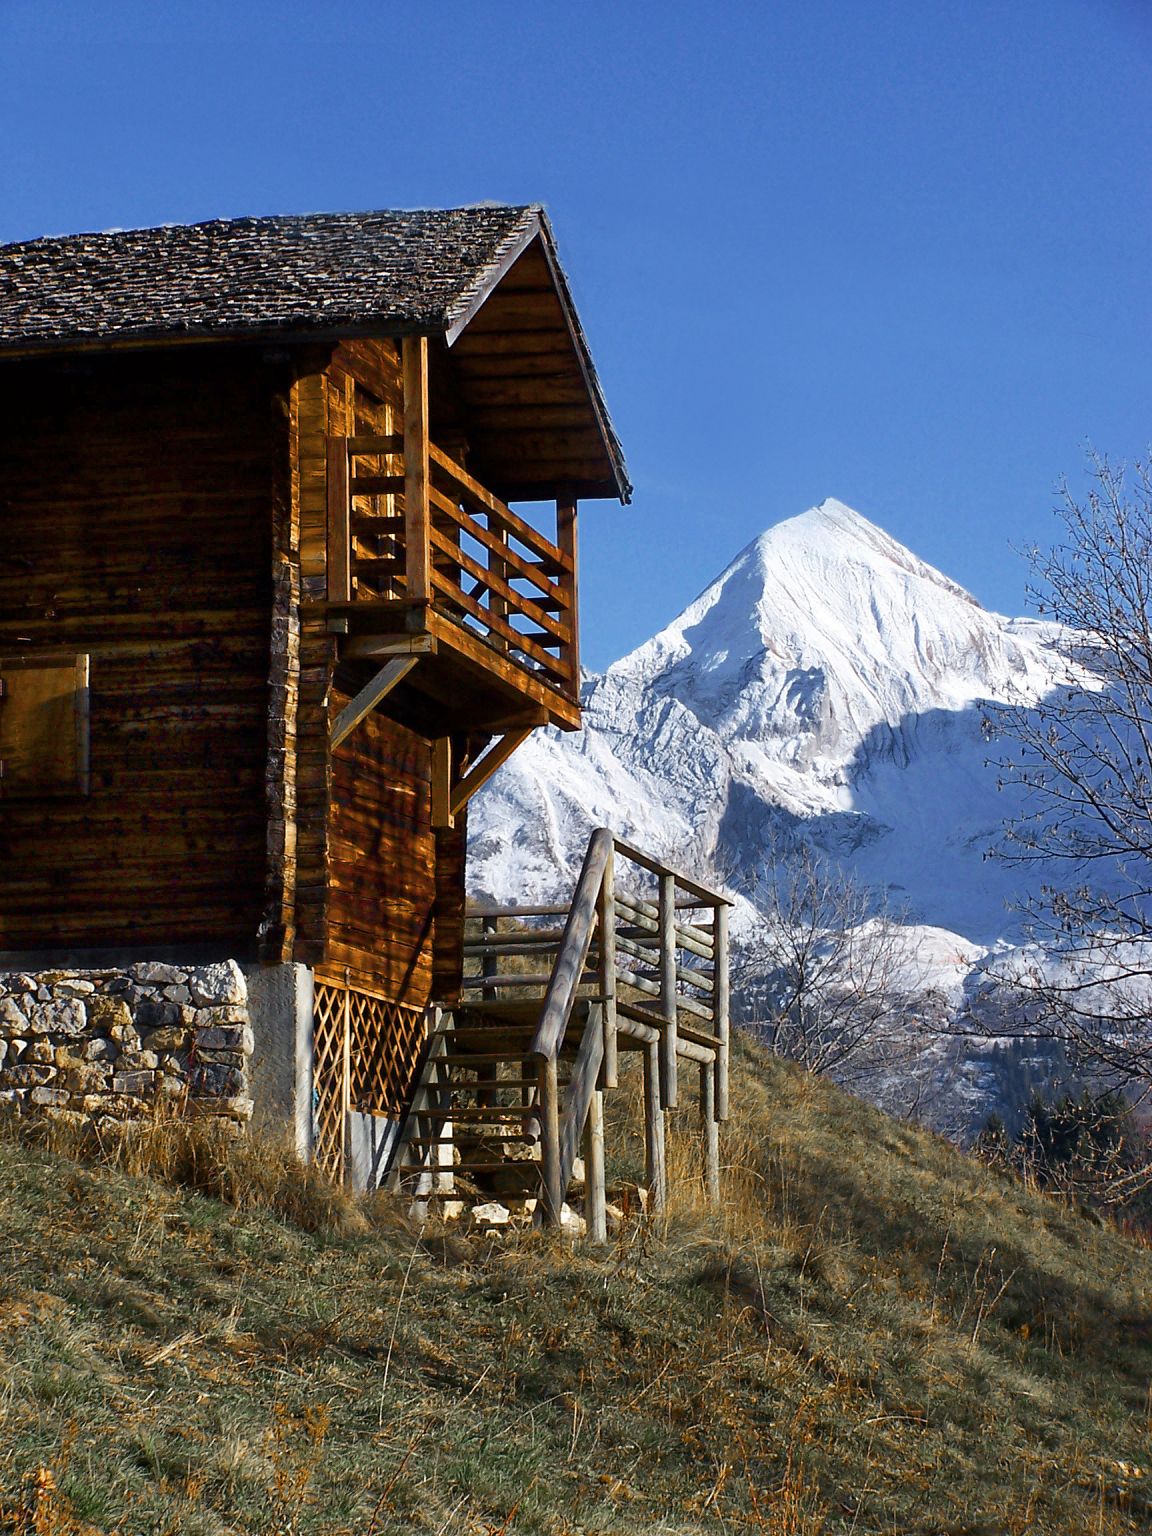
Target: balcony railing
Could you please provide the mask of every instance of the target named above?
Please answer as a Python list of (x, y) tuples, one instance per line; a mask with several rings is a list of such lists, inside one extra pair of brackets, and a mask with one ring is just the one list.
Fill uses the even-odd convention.
[(424, 434), (408, 431), (403, 434), (338, 436), (328, 438), (328, 607), (364, 617), (393, 609), (415, 611), (408, 628), (420, 628), (419, 609), (428, 610), (483, 642), (497, 658), (572, 702), (578, 699), (579, 674), (576, 622), (575, 504), (558, 501), (555, 544), (500, 500)]

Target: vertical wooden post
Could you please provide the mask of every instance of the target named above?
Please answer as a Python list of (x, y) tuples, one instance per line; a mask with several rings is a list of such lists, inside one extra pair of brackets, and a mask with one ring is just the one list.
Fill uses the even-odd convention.
[(431, 778), (431, 824), (433, 828), (450, 829), (454, 827), (454, 817), (451, 806), (452, 776), (452, 760), (451, 737), (436, 737), (432, 743)]
[(350, 1182), (352, 1170), (351, 1147), (351, 1009), (348, 976), (346, 971), (342, 997), (341, 1101), (341, 1160), (340, 1181), (346, 1185)]
[(713, 930), (714, 962), (714, 985), (713, 998), (715, 1035), (718, 1041), (715, 1066), (715, 1119), (724, 1123), (729, 1117), (729, 1065), (730, 1045), (729, 990), (728, 909), (726, 904), (718, 904), (715, 910)]
[(609, 848), (598, 901), (599, 954), (604, 1042), (601, 1076), (602, 1086), (609, 1090), (618, 1088), (618, 1056), (616, 990), (616, 916), (614, 886), (614, 848)]
[(714, 1206), (718, 1206), (720, 1202), (719, 1147), (719, 1128), (715, 1113), (715, 1067), (713, 1063), (700, 1063), (700, 1111), (703, 1146), (704, 1186), (707, 1201)]
[(661, 1096), (665, 1108), (675, 1108), (678, 1102), (677, 1081), (677, 1013), (675, 876), (669, 873), (660, 875), (658, 909), (660, 985), (660, 1010), (665, 1022), (661, 1034)]
[(560, 1227), (564, 1192), (561, 1183), (561, 1154), (559, 1124), (559, 1091), (557, 1061), (550, 1057), (539, 1064), (538, 1095), (542, 1142), (542, 1219), (545, 1226)]
[(557, 547), (571, 565), (571, 569), (563, 571), (559, 580), (559, 595), (566, 608), (561, 617), (567, 624), (570, 636), (563, 658), (574, 696), (578, 697), (580, 684), (578, 597), (577, 499), (569, 490), (557, 498)]
[[(482, 995), (485, 1002), (490, 1001), (495, 990), (485, 983), (498, 973), (498, 956), (486, 948), (481, 957)], [(486, 940), (495, 939), (498, 933), (499, 918), (492, 916), (486, 916), (481, 921), (482, 936)]]
[[(494, 589), (490, 589), (487, 598), (488, 609), (497, 619), (508, 620), (509, 602)], [(490, 550), (486, 550), (488, 568), (494, 577), (507, 585), (508, 579), (508, 566), (506, 560)], [(488, 531), (500, 544), (506, 546), (509, 542), (507, 529), (501, 525), (494, 526), (494, 519), (488, 517)], [(504, 636), (491, 630), (487, 636), (488, 643), (506, 653), (509, 649), (509, 642)]]
[(329, 435), (326, 439), (326, 549), (327, 597), (329, 602), (350, 602), (352, 595), (350, 464), (347, 437)]
[(429, 485), (430, 477), (428, 400), (428, 344), (425, 336), (410, 336), (403, 339), (402, 350), (404, 405), (405, 526), (407, 595), (410, 601), (427, 603), (432, 600)]
[(644, 1047), (644, 1082), (646, 1177), (648, 1186), (648, 1212), (660, 1211), (666, 1202), (665, 1124), (660, 1092), (660, 1047), (657, 1041)]
[(607, 1237), (603, 1103), (603, 1092), (597, 1089), (592, 1092), (584, 1134), (585, 1187), (585, 1215), (588, 1239), (595, 1243), (606, 1243)]

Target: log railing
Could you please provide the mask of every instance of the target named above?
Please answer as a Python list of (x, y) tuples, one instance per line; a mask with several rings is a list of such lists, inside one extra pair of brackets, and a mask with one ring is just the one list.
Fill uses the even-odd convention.
[[(711, 1197), (718, 1193), (718, 1124), (728, 1118), (729, 1018), (728, 1014), (727, 900), (627, 844), (602, 827), (593, 833), (571, 904), (477, 909), (483, 931), (466, 942), (465, 995), (470, 1002), (517, 998), (544, 987), (543, 1003), (528, 1054), (535, 1064), (543, 1162), (544, 1220), (556, 1224), (581, 1142), (585, 1151), (590, 1233), (595, 1240), (604, 1218), (602, 1091), (618, 1087), (618, 1053), (621, 1048), (643, 1051), (648, 1182), (652, 1201), (659, 1206), (665, 1194), (664, 1111), (679, 1105), (681, 1068), (687, 1063), (697, 1068), (706, 1186)], [(578, 1003), (591, 1005), (569, 1078), (561, 1091), (557, 1068)], [(643, 895), (617, 885), (617, 871), (623, 863), (648, 882)]]
[(495, 652), (572, 701), (578, 697), (579, 673), (576, 638), (576, 554), (573, 504), (558, 502), (557, 542), (553, 542), (495, 496), (440, 447), (408, 429), (404, 434), (339, 436), (328, 438), (327, 477), (328, 516), (327, 593), (330, 608), (351, 612), (364, 603), (413, 607), (429, 606), (490, 646)]

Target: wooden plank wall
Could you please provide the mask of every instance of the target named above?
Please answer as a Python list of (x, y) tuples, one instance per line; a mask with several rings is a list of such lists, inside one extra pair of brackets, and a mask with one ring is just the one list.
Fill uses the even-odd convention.
[(14, 799), (0, 803), (0, 949), (206, 944), (240, 955), (253, 950), (265, 905), (267, 819), (265, 793), (274, 464), (288, 454), (282, 380), (257, 351), (205, 346), (57, 363), (25, 362), (0, 365), (0, 653), (89, 652), (91, 656), (91, 794), (50, 802)]
[[(321, 975), (341, 979), (391, 1000), (416, 1006), (455, 995), (461, 969), (464, 899), (464, 817), (452, 832), (434, 832), (430, 824), (431, 740), (377, 711), (329, 759), (321, 760), (319, 726), (329, 724), (349, 696), (335, 686), (335, 647), (319, 622), (305, 617), (302, 634), (296, 900), (297, 958), (316, 964)], [(302, 592), (322, 597), (324, 564), (324, 432), (389, 433), (398, 429), (403, 409), (399, 349), (391, 342), (354, 341), (337, 348), (325, 370), (298, 380)]]
[(431, 742), (378, 711), (370, 716), (335, 752), (329, 847), (329, 903), (327, 960), (322, 970), (389, 1000), (422, 1008), (431, 998), (448, 1003), (458, 995), (462, 965), (466, 831), (463, 813), (450, 831), (431, 828)]

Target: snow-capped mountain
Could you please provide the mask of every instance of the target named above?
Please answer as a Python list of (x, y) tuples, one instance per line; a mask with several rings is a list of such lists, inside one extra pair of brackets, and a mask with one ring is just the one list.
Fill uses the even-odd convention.
[(1021, 870), (983, 858), (1013, 806), (998, 786), (984, 727), (990, 702), (1033, 703), (1063, 675), (1052, 626), (988, 613), (973, 597), (846, 505), (832, 499), (761, 534), (672, 624), (587, 684), (581, 733), (538, 732), (493, 781), (471, 810), (471, 886), (491, 897), (519, 901), (560, 895), (570, 890), (592, 827), (607, 824), (632, 842), (751, 894), (766, 863), (799, 836), (811, 842), (915, 922), (955, 936), (965, 958), (1013, 933), (1012, 898), (1020, 894)]

